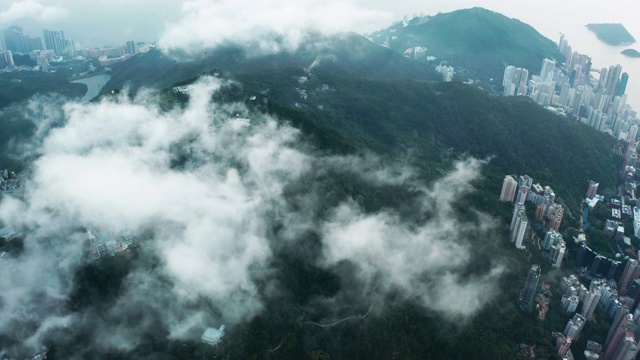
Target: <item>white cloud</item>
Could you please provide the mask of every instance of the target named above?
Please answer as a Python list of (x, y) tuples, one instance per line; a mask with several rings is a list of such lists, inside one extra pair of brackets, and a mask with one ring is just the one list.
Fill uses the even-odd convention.
[[(40, 97), (26, 106), (41, 126), (30, 154), (40, 154), (31, 167), (23, 199), (7, 197), (0, 204), (0, 221), (27, 231), (22, 255), (0, 260), (0, 331), (35, 347), (40, 341), (68, 336), (60, 327), (92, 332), (93, 349), (127, 351), (139, 347), (148, 333), (163, 334), (172, 339), (197, 338), (204, 327), (224, 323), (231, 326), (254, 318), (285, 284), (277, 284), (272, 260), (284, 246), (306, 252), (299, 240), (308, 230), (319, 234), (323, 253), (317, 264), (332, 272), (337, 263), (345, 261), (355, 264), (361, 284), (379, 283), (375, 297), (399, 290), (409, 301), (416, 301), (425, 307), (460, 319), (472, 315), (492, 297), (492, 280), (502, 272), (497, 266), (488, 274), (463, 276), (471, 257), (470, 233), (490, 231), (491, 226), (457, 221), (451, 204), (470, 188), (470, 182), (478, 178), (482, 162), (471, 159), (459, 163), (449, 175), (428, 187), (421, 183), (414, 170), (402, 164), (388, 165), (376, 156), (326, 156), (302, 143), (298, 131), (266, 115), (251, 112), (242, 104), (216, 104), (209, 99), (224, 84), (214, 78), (203, 78), (191, 87), (188, 105), (168, 111), (160, 110), (157, 95), (143, 92), (133, 101), (126, 96), (91, 104), (71, 103), (63, 105)], [(65, 305), (74, 286), (76, 271), (87, 263), (84, 227), (119, 230), (126, 229), (142, 235), (139, 255), (108, 308), (70, 312)], [(409, 205), (432, 217), (419, 225), (391, 210), (367, 211), (353, 199), (336, 205), (325, 198), (335, 185), (334, 173), (378, 189), (405, 187), (420, 195)], [(175, 165), (181, 153), (189, 156), (182, 166)], [(272, 233), (276, 224), (285, 228), (279, 236)]]
[(295, 50), (306, 40), (309, 32), (320, 32), (324, 34), (334, 34), (346, 31), (355, 31), (371, 21), (387, 17), (386, 13), (357, 6), (353, 1), (334, 1), (309, 0), (303, 1), (275, 0), (263, 2), (257, 2), (249, 0), (194, 0), (183, 3), (182, 18), (176, 23), (167, 24), (159, 42), (160, 47), (166, 51), (179, 50), (193, 55), (220, 45), (231, 44), (241, 45), (257, 53), (270, 53)]
[(360, 206), (352, 202), (343, 203), (335, 211), (331, 219), (322, 225), (325, 242), (323, 265), (331, 267), (347, 259), (358, 266), (357, 278), (370, 285), (375, 282), (382, 296), (398, 290), (406, 299), (415, 299), (425, 307), (458, 319), (464, 319), (472, 315), (494, 296), (494, 279), (503, 272), (500, 266), (495, 266), (490, 273), (468, 277), (463, 275), (465, 268), (472, 260), (472, 245), (468, 239), (475, 230), (486, 231), (487, 223), (484, 229), (472, 223), (458, 221), (451, 204), (471, 188), (470, 183), (479, 177), (482, 162), (475, 159), (470, 159), (457, 163), (454, 171), (428, 188), (421, 188), (423, 211), (433, 214), (429, 220), (417, 227), (393, 212), (385, 211), (373, 214), (364, 213)]
[(25, 18), (31, 18), (40, 21), (48, 22), (62, 19), (66, 17), (70, 14), (69, 10), (63, 7), (55, 5), (45, 5), (35, 0), (24, 0), (20, 1), (14, 2), (5, 10), (0, 12), (0, 22), (10, 22)]
[[(193, 86), (191, 103), (184, 109), (163, 113), (147, 99), (110, 101), (93, 104), (70, 103), (64, 106), (65, 126), (51, 130), (42, 144), (40, 157), (35, 161), (31, 178), (26, 186), (24, 202), (10, 198), (0, 204), (2, 220), (30, 230), (25, 241), (26, 252), (18, 258), (0, 262), (0, 271), (10, 270), (12, 275), (0, 278), (0, 292), (4, 306), (0, 307), (0, 332), (5, 333), (25, 321), (20, 314), (27, 303), (37, 307), (48, 307), (52, 297), (38, 295), (42, 288), (52, 288), (61, 299), (69, 295), (74, 270), (82, 263), (82, 247), (86, 236), (68, 236), (69, 232), (88, 226), (104, 229), (129, 229), (139, 234), (145, 231), (153, 231), (153, 240), (144, 245), (163, 264), (156, 273), (138, 272), (129, 275), (123, 297), (104, 320), (86, 319), (96, 322), (95, 327), (117, 330), (117, 319), (146, 300), (148, 317), (158, 317), (174, 337), (186, 336), (188, 329), (215, 321), (233, 324), (253, 317), (262, 307), (254, 281), (265, 274), (271, 254), (266, 235), (268, 231), (266, 212), (280, 206), (282, 188), (287, 181), (294, 181), (305, 168), (305, 155), (287, 145), (297, 137), (297, 130), (277, 125), (273, 119), (265, 118), (252, 125), (246, 120), (230, 116), (230, 110), (209, 103), (210, 95), (220, 87), (219, 81), (208, 78)], [(176, 146), (192, 152), (188, 170), (173, 168), (171, 163)], [(201, 309), (185, 310), (204, 300), (219, 311), (214, 314)], [(43, 321), (37, 338), (52, 325), (63, 326), (61, 322)], [(135, 347), (137, 336), (128, 335), (128, 343)], [(54, 311), (43, 317), (57, 316)], [(31, 331), (23, 327), (26, 336)]]

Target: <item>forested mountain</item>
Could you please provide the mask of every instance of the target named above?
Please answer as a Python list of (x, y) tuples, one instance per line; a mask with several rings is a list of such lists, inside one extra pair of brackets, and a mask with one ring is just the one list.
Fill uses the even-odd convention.
[[(269, 218), (262, 223), (269, 254), (266, 275), (250, 266), (255, 296), (261, 299), (257, 315), (230, 328), (221, 345), (213, 348), (194, 340), (177, 340), (155, 313), (161, 307), (146, 298), (126, 298), (127, 290), (138, 286), (171, 293), (173, 278), (162, 275), (157, 282), (146, 283), (131, 274), (149, 274), (161, 267), (163, 259), (144, 248), (156, 234), (151, 230), (140, 236), (148, 241), (122, 255), (85, 263), (73, 271), (71, 296), (61, 301), (64, 312), (84, 319), (74, 333), (51, 335), (49, 359), (62, 359), (80, 355), (87, 358), (224, 359), (521, 359), (518, 343), (535, 344), (538, 358), (555, 358), (552, 331), (561, 331), (569, 315), (561, 312), (556, 288), (554, 302), (545, 320), (519, 309), (516, 302), (530, 263), (543, 257), (515, 249), (506, 236), (513, 205), (497, 201), (505, 174), (528, 174), (543, 185), (550, 185), (574, 214), (579, 213), (582, 196), (590, 179), (598, 179), (602, 188), (614, 186), (619, 157), (613, 153), (614, 138), (550, 112), (525, 97), (498, 97), (461, 82), (442, 83), (431, 63), (401, 56), (406, 47), (424, 46), (440, 60), (445, 60), (484, 81), (501, 75), (504, 64), (523, 66), (535, 73), (543, 57), (559, 57), (554, 45), (527, 25), (480, 8), (436, 15), (427, 21), (396, 28), (390, 50), (353, 33), (330, 37), (314, 35), (296, 51), (264, 55), (249, 54), (245, 48), (231, 46), (209, 51), (194, 59), (181, 59), (153, 50), (112, 67), (112, 78), (101, 94), (127, 89), (133, 95), (146, 87), (155, 89), (148, 103), (157, 118), (189, 107), (189, 92), (183, 89), (204, 74), (216, 77), (226, 84), (214, 96), (215, 102), (231, 108), (240, 102), (250, 118), (266, 112), (282, 124), (290, 124), (301, 131), (303, 146), (321, 162), (332, 156), (374, 156), (383, 164), (407, 164), (433, 194), (440, 190), (429, 188), (470, 157), (484, 160), (479, 176), (459, 198), (443, 200), (454, 209), (439, 218), (436, 204), (423, 212), (419, 189), (403, 183), (370, 183), (345, 170), (351, 164), (324, 168), (313, 163), (303, 177), (285, 185), (280, 207), (265, 212)], [(428, 233), (419, 236), (443, 238), (442, 247), (470, 254), (460, 269), (428, 268), (416, 277), (439, 292), (439, 279), (453, 275), (462, 282), (501, 269), (486, 305), (468, 316), (455, 316), (420, 305), (416, 295), (396, 289), (371, 297), (379, 283), (363, 285), (356, 280), (361, 270), (347, 259), (323, 266), (323, 221), (331, 217), (330, 210), (342, 203), (359, 204), (363, 216), (387, 209), (408, 224), (404, 237), (427, 222), (444, 235)], [(126, 346), (87, 347), (103, 334), (93, 327), (93, 314), (111, 315), (126, 307), (117, 328), (135, 329), (137, 343)], [(187, 174), (190, 165), (206, 174), (201, 163), (193, 164), (190, 143), (203, 134), (188, 133), (171, 147), (171, 156), (153, 156), (153, 168), (169, 164), (172, 179), (193, 178)], [(15, 111), (5, 110), (0, 137), (3, 146), (12, 138), (28, 138), (36, 128)], [(223, 158), (220, 172), (229, 185), (251, 166), (233, 157)], [(118, 139), (138, 152), (145, 148), (144, 136), (171, 131), (158, 126)], [(287, 229), (288, 215), (301, 217), (312, 211), (308, 232)], [(445, 296), (444, 305), (463, 308), (474, 304), (463, 292)], [(105, 95), (97, 107), (122, 102), (145, 114), (145, 106)], [(220, 310), (198, 294), (188, 311), (203, 307), (213, 314)], [(590, 323), (585, 330), (585, 337), (606, 332), (600, 323)], [(451, 219), (470, 226), (461, 230), (439, 227)], [(121, 110), (123, 128), (134, 121)], [(192, 273), (202, 280), (217, 274), (203, 274), (197, 269)], [(198, 127), (216, 133), (223, 125)], [(0, 334), (0, 340), (17, 341), (12, 334)], [(214, 152), (198, 160), (219, 161)], [(153, 135), (152, 154), (162, 147)], [(565, 213), (565, 227), (578, 220)], [(441, 250), (435, 248), (423, 252), (426, 259)], [(254, 136), (252, 142), (269, 142), (269, 137)], [(242, 232), (245, 224), (241, 218), (240, 226), (227, 232)], [(382, 32), (373, 35), (375, 42), (387, 36)], [(391, 250), (383, 255), (392, 258), (398, 255)], [(150, 178), (164, 175), (159, 172), (150, 172)], [(72, 136), (94, 136), (93, 131)]]
[(104, 87), (102, 94), (107, 93), (113, 89), (120, 89), (128, 85), (134, 92), (142, 86), (161, 89), (181, 81), (195, 77), (208, 70), (218, 69), (229, 72), (235, 75), (243, 73), (266, 73), (285, 76), (292, 75), (292, 69), (313, 68), (318, 64), (328, 64), (338, 74), (373, 79), (400, 79), (408, 77), (425, 80), (435, 80), (440, 77), (429, 64), (407, 61), (390, 50), (376, 45), (359, 35), (351, 33), (333, 36), (328, 38), (320, 35), (310, 35), (307, 42), (294, 52), (282, 52), (264, 55), (247, 55), (247, 50), (237, 46), (229, 46), (213, 50), (203, 54), (195, 59), (190, 58), (184, 59), (177, 54), (167, 55), (157, 50), (134, 57), (130, 61), (114, 66), (111, 81)]
[[(141, 86), (165, 88), (182, 78), (193, 78), (204, 71), (216, 69), (239, 82), (247, 94), (264, 95), (283, 109), (301, 114), (337, 134), (352, 146), (374, 149), (382, 153), (392, 150), (397, 153), (410, 152), (426, 165), (424, 170), (436, 176), (444, 158), (464, 154), (493, 159), (488, 167), (495, 170), (495, 174), (526, 173), (543, 183), (548, 184), (577, 212), (581, 195), (589, 179), (599, 178), (603, 187), (613, 186), (615, 182), (613, 152), (614, 138), (551, 113), (526, 98), (500, 98), (461, 83), (443, 83), (432, 80), (435, 76), (427, 64), (403, 57), (355, 35), (335, 37), (321, 50), (310, 44), (294, 53), (283, 53), (261, 57), (246, 57), (240, 49), (224, 49), (197, 61), (177, 62), (158, 52), (146, 54), (113, 69), (113, 78), (104, 91), (128, 85), (133, 92)], [(501, 184), (496, 182), (491, 189), (497, 193)]]
[(538, 74), (541, 67), (542, 59), (546, 57), (563, 61), (563, 57), (553, 42), (540, 34), (532, 27), (518, 20), (508, 18), (504, 15), (481, 8), (471, 8), (414, 19), (406, 25), (398, 24), (371, 34), (371, 38), (378, 44), (386, 44), (393, 50), (401, 54), (407, 49), (418, 46), (427, 48), (426, 55), (436, 57), (435, 63), (444, 62), (455, 67), (458, 77), (463, 81), (472, 80), (479, 81), (487, 87), (500, 86), (505, 66), (510, 65), (527, 68), (531, 74)]

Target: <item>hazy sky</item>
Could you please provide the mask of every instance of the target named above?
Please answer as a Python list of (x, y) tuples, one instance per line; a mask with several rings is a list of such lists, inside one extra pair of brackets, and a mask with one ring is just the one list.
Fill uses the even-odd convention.
[[(315, 12), (322, 11), (327, 3), (339, 4), (346, 14), (335, 14), (338, 20), (334, 23), (322, 23), (344, 29), (367, 32), (387, 26), (404, 15), (416, 13), (434, 14), (439, 11), (446, 12), (461, 8), (481, 6), (530, 23), (546, 36), (553, 37), (565, 27), (585, 24), (589, 22), (622, 22), (635, 36), (640, 38), (640, 25), (632, 17), (640, 7), (635, 0), (564, 0), (560, 2), (549, 0), (526, 1), (482, 0), (463, 0), (429, 1), (407, 0), (403, 1), (369, 0), (318, 1), (314, 0), (296, 1), (273, 0), (260, 2), (199, 0), (193, 1), (161, 0), (0, 0), (0, 27), (19, 23), (32, 36), (41, 35), (41, 29), (45, 27), (64, 30), (68, 38), (76, 39), (81, 45), (92, 46), (113, 43), (120, 43), (132, 39), (143, 41), (157, 41), (166, 25), (177, 22), (190, 6), (226, 3), (235, 5), (239, 12), (245, 12), (254, 5), (275, 8), (287, 5), (305, 4), (307, 12), (300, 16), (301, 21)], [(364, 20), (357, 14), (366, 9), (378, 11)]]
[(305, 31), (311, 28), (328, 33), (351, 31), (366, 33), (386, 27), (406, 15), (425, 13), (429, 15), (478, 6), (487, 8), (529, 24), (556, 43), (561, 32), (565, 33), (574, 50), (591, 56), (595, 67), (599, 68), (619, 64), (629, 73), (631, 80), (627, 90), (629, 103), (636, 107), (640, 106), (640, 80), (640, 67), (637, 60), (620, 55), (621, 48), (613, 47), (601, 43), (583, 26), (588, 23), (618, 22), (623, 24), (636, 39), (640, 39), (640, 23), (634, 18), (640, 11), (638, 0), (535, 0), (449, 0), (445, 1), (331, 0), (191, 0), (0, 0), (0, 28), (15, 24), (23, 26), (26, 33), (32, 36), (42, 36), (42, 29), (64, 30), (66, 37), (75, 41), (81, 48), (105, 45), (120, 45), (129, 40), (158, 42), (163, 49), (178, 49), (197, 54), (204, 48), (215, 46), (228, 41), (251, 44), (260, 51), (271, 52), (296, 48), (303, 40)]

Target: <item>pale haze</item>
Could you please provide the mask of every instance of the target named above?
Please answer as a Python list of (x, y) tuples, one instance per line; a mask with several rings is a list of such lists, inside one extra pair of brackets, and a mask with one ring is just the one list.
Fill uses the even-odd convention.
[[(65, 30), (66, 37), (75, 40), (82, 48), (114, 44), (119, 45), (129, 40), (156, 42), (164, 37), (168, 42), (186, 36), (194, 47), (215, 39), (215, 35), (194, 23), (190, 23), (196, 11), (207, 20), (205, 25), (242, 35), (238, 39), (245, 40), (257, 31), (271, 29), (252, 26), (254, 20), (271, 22), (272, 26), (299, 29), (303, 27), (315, 27), (327, 32), (350, 31), (366, 33), (386, 27), (403, 16), (423, 13), (429, 15), (477, 6), (493, 10), (531, 25), (556, 43), (561, 32), (566, 35), (573, 50), (592, 56), (595, 69), (620, 64), (631, 77), (626, 91), (629, 95), (628, 102), (636, 108), (640, 107), (640, 60), (626, 57), (619, 53), (625, 47), (612, 47), (602, 43), (583, 26), (588, 23), (618, 22), (623, 24), (636, 39), (640, 39), (640, 24), (636, 19), (640, 6), (635, 0), (569, 0), (560, 2), (549, 0), (529, 1), (473, 0), (429, 1), (326, 1), (308, 0), (302, 1), (276, 0), (268, 2), (195, 0), (191, 1), (165, 0), (107, 0), (96, 1), (68, 0), (24, 0), (14, 1), (0, 0), (0, 26), (21, 25), (30, 36), (42, 36), (42, 28)], [(194, 25), (185, 32), (184, 23)], [(295, 32), (287, 32), (288, 36), (295, 36)]]

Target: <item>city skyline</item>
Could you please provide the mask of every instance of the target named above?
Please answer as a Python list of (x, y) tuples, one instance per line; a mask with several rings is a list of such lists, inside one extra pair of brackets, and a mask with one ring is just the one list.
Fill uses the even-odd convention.
[[(99, 46), (108, 45), (113, 42), (124, 42), (126, 38), (135, 34), (145, 41), (153, 42), (158, 40), (166, 25), (179, 20), (185, 7), (201, 3), (212, 3), (212, 1), (146, 0), (99, 2), (88, 3), (78, 0), (0, 0), (0, 27), (22, 24), (26, 33), (32, 35), (44, 27), (58, 28), (66, 27), (70, 37), (77, 38), (83, 46)], [(569, 17), (560, 23), (557, 21), (562, 14), (561, 10), (574, 8), (578, 4), (584, 5), (585, 1), (569, 0), (560, 5), (549, 0), (544, 0), (533, 5), (509, 3), (497, 0), (454, 0), (443, 3), (429, 3), (413, 0), (390, 4), (381, 0), (366, 1), (362, 0), (345, 1), (355, 10), (373, 9), (377, 13), (365, 22), (354, 23), (349, 30), (364, 33), (370, 32), (387, 26), (406, 15), (421, 13), (432, 16), (440, 12), (448, 12), (463, 8), (484, 7), (530, 24), (545, 36), (553, 40), (566, 27), (574, 26), (579, 22), (581, 27), (589, 22), (621, 22), (636, 37), (640, 36), (640, 25), (636, 23), (632, 13), (618, 10), (634, 4), (631, 0), (620, 0), (617, 7), (608, 6), (603, 0), (588, 0), (579, 17)], [(320, 8), (324, 4), (314, 0), (310, 0), (305, 2), (312, 8)], [(293, 2), (278, 0), (275, 5), (287, 5)], [(153, 16), (149, 16), (149, 6), (153, 7)], [(550, 8), (558, 10), (553, 12), (546, 11)], [(118, 25), (114, 27), (116, 19)]]
[[(355, 31), (362, 34), (385, 28), (406, 16), (423, 13), (429, 15), (474, 7), (482, 7), (519, 20), (532, 26), (545, 37), (555, 42), (561, 33), (565, 34), (572, 44), (574, 50), (590, 56), (595, 69), (620, 64), (632, 79), (626, 89), (629, 96), (629, 104), (640, 108), (640, 82), (632, 80), (640, 78), (640, 68), (635, 65), (635, 60), (619, 53), (624, 47), (612, 47), (601, 42), (584, 26), (589, 23), (622, 23), (636, 39), (640, 39), (640, 23), (634, 20), (633, 11), (622, 11), (635, 5), (632, 0), (619, 0), (614, 7), (601, 0), (569, 0), (559, 4), (550, 0), (542, 0), (534, 4), (513, 3), (496, 0), (454, 0), (446, 2), (428, 3), (412, 0), (392, 4), (381, 0), (368, 1), (358, 0), (325, 3), (315, 0), (309, 0), (298, 6), (291, 6), (300, 2), (281, 0), (269, 3), (276, 9), (263, 15), (265, 5), (261, 8), (245, 1), (229, 1), (197, 0), (193, 1), (165, 0), (153, 1), (145, 0), (85, 3), (79, 0), (0, 0), (0, 29), (13, 25), (21, 25), (28, 36), (41, 36), (43, 28), (63, 29), (67, 37), (76, 41), (77, 48), (106, 46), (124, 43), (133, 39), (143, 42), (156, 42), (171, 35), (172, 30), (178, 30), (174, 35), (182, 39), (208, 27), (210, 33), (218, 33), (227, 36), (236, 36), (239, 32), (247, 36), (255, 36), (257, 29), (281, 31), (290, 28), (294, 35), (300, 27), (311, 26), (325, 32)], [(213, 4), (219, 4), (224, 13), (217, 17), (215, 12), (203, 17), (194, 15), (198, 8), (208, 9)], [(577, 7), (581, 9), (579, 16), (566, 16)], [(284, 7), (286, 11), (280, 11), (277, 7)], [(235, 26), (252, 22), (247, 26)]]

